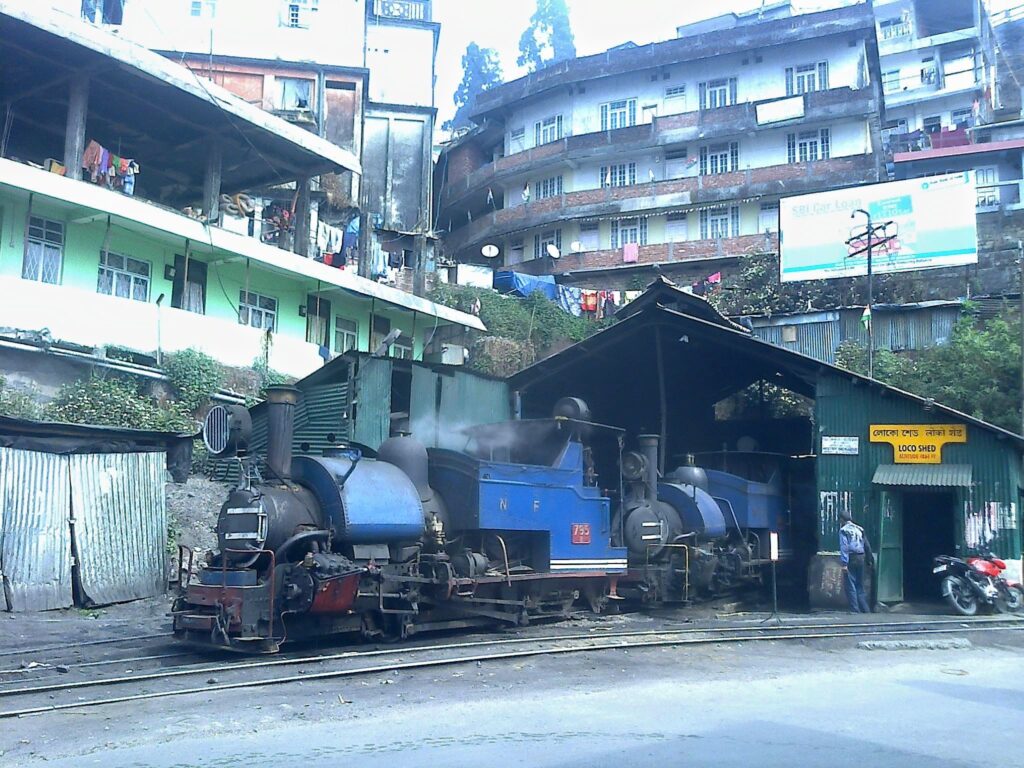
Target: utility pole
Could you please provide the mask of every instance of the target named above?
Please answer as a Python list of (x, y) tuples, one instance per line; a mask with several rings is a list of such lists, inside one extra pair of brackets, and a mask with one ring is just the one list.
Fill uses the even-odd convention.
[[(865, 234), (867, 241), (866, 245), (848, 253), (847, 258), (851, 258), (863, 254), (867, 255), (867, 269), (868, 287), (867, 306), (865, 312), (868, 321), (867, 325), (868, 335), (868, 357), (869, 377), (873, 379), (874, 350), (873, 335), (873, 253), (876, 233), (881, 233), (880, 244), (887, 244), (896, 239), (896, 234), (888, 235), (888, 227), (894, 223), (890, 220), (879, 225), (873, 225), (871, 214), (863, 209), (857, 209), (851, 213), (851, 219), (856, 217), (858, 213), (863, 214), (867, 220)], [(846, 242), (847, 247), (860, 242), (860, 235), (852, 235)]]

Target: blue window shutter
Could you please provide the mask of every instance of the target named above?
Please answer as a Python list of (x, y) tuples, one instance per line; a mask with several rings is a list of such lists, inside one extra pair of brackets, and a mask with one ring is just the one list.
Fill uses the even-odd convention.
[(820, 132), (820, 143), (821, 159), (830, 159), (830, 128), (822, 128)]
[(631, 162), (628, 169), (629, 173), (628, 182), (629, 185), (636, 185), (636, 162)]
[(558, 115), (556, 119), (556, 135), (557, 139), (561, 139), (563, 136), (563, 119), (562, 115)]
[(785, 70), (785, 78), (786, 96), (793, 96), (795, 91), (794, 84), (794, 69), (788, 66)]
[(788, 163), (792, 164), (796, 162), (796, 133), (787, 133), (787, 155)]
[(705, 209), (700, 211), (699, 219), (700, 221), (700, 233), (701, 239), (708, 239), (709, 232), (708, 223), (708, 211)]
[(732, 206), (731, 211), (731, 236), (735, 237), (739, 236), (740, 220), (740, 210), (738, 206)]
[(608, 167), (603, 165), (600, 169), (600, 187), (605, 188), (607, 184), (608, 176)]
[(728, 79), (729, 93), (729, 105), (735, 104), (738, 102), (737, 93), (737, 77), (732, 77)]
[(738, 142), (730, 142), (730, 169), (733, 173), (739, 170), (739, 155)]
[(534, 258), (540, 258), (540, 254), (541, 250), (540, 245), (540, 235), (538, 234), (534, 236)]
[(639, 245), (647, 245), (648, 229), (648, 223), (646, 217), (641, 217), (639, 223)]
[(818, 72), (818, 90), (826, 90), (829, 88), (828, 79), (828, 61), (824, 61), (819, 63), (817, 68)]
[(540, 121), (535, 124), (535, 145), (540, 147), (541, 143), (541, 139), (542, 125)]
[(608, 112), (609, 112), (607, 104), (602, 104), (600, 108), (601, 120), (601, 130), (604, 131), (608, 130), (609, 116)]
[(708, 155), (708, 151), (706, 146), (700, 148), (699, 161), (699, 171), (700, 175), (707, 175)]
[(610, 246), (613, 250), (618, 247), (619, 235), (619, 225), (618, 220), (612, 220), (611, 225), (611, 233)]
[(636, 125), (636, 99), (631, 99), (628, 103), (628, 125), (632, 126)]
[(699, 109), (702, 110), (707, 108), (706, 98), (707, 94), (707, 82), (700, 82), (698, 87), (699, 89)]
[(563, 178), (560, 174), (557, 178), (557, 195), (563, 195)]
[(562, 233), (560, 228), (555, 231), (556, 246), (561, 252), (562, 246)]

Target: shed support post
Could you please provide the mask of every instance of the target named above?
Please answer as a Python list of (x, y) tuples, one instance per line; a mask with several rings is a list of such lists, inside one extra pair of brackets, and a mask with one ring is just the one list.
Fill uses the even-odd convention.
[(295, 235), (293, 249), (296, 254), (305, 257), (309, 257), (310, 235), (310, 177), (300, 177), (297, 181), (297, 192), (295, 216)]
[(208, 147), (206, 168), (204, 178), (202, 206), (203, 212), (206, 216), (209, 223), (216, 223), (219, 219), (219, 205), (221, 190), (223, 163), (223, 157), (221, 145), (217, 140), (212, 140)]
[(87, 115), (88, 111), (89, 79), (87, 74), (79, 72), (73, 75), (70, 80), (65, 136), (64, 155), (65, 176), (74, 179), (82, 179), (82, 162), (85, 146)]
[(427, 247), (425, 234), (420, 233), (414, 236), (414, 260), (413, 283), (413, 292), (415, 296), (422, 297), (426, 296), (426, 265), (427, 255), (426, 251)]

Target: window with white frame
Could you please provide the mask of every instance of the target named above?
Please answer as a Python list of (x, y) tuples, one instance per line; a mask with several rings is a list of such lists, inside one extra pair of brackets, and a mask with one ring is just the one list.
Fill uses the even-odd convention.
[(278, 308), (277, 299), (259, 294), (254, 292), (242, 290), (240, 294), (239, 309), (239, 323), (245, 325), (265, 330), (275, 331)]
[(335, 321), (335, 352), (341, 354), (351, 350), (358, 350), (358, 322), (344, 317), (336, 316)]
[(552, 197), (559, 196), (563, 193), (563, 176), (558, 176), (535, 182), (535, 199), (540, 200)]
[(787, 158), (789, 163), (804, 162), (811, 162), (830, 158), (831, 152), (831, 143), (830, 128), (787, 134)]
[(52, 284), (61, 284), (62, 262), (65, 232), (63, 223), (34, 216), (30, 216), (22, 269), (22, 278)]
[(534, 258), (538, 259), (547, 255), (547, 250), (549, 245), (554, 245), (560, 252), (562, 247), (561, 229), (550, 230), (544, 231), (534, 236)]
[(311, 17), (318, 9), (318, 4), (319, 0), (286, 0), (283, 5), (281, 17), (281, 25), (293, 28), (308, 28), (311, 23)]
[(701, 239), (720, 239), (739, 236), (739, 206), (723, 207), (701, 210), (699, 217), (700, 221)]
[(994, 166), (980, 167), (975, 170), (975, 174), (977, 189), (977, 205), (980, 207), (988, 207), (1000, 205), (1000, 197), (998, 185), (998, 169), (995, 165)]
[(191, 0), (190, 7), (190, 16), (196, 18), (214, 19), (216, 15), (216, 0)]
[(510, 131), (509, 144), (509, 154), (515, 154), (525, 150), (525, 127), (521, 127)]
[(107, 251), (100, 254), (97, 288), (98, 293), (146, 302), (149, 298), (151, 267), (149, 262)]
[(721, 144), (701, 147), (700, 152), (700, 175), (706, 175), (722, 174), (738, 170), (739, 160), (738, 142), (730, 142)]
[(611, 224), (611, 231), (610, 248), (616, 248), (633, 243), (640, 245), (647, 245), (648, 225), (646, 217), (624, 219), (612, 219)]
[(911, 34), (911, 26), (909, 20), (901, 17), (882, 20), (879, 23), (879, 29), (881, 40), (891, 40)]
[(601, 130), (612, 130), (636, 125), (637, 103), (636, 97), (602, 104), (600, 108)]
[(883, 90), (887, 92), (899, 91), (901, 78), (899, 69), (883, 71), (882, 80)]
[(414, 356), (412, 340), (401, 339), (393, 343), (391, 347), (391, 357), (401, 359), (412, 360)]
[(730, 77), (699, 83), (700, 96), (699, 100), (701, 109), (711, 109), (723, 107), (737, 103), (737, 78)]
[(828, 89), (828, 61), (811, 63), (785, 68), (786, 90), (787, 96), (802, 94)]
[(636, 184), (636, 162), (632, 162), (600, 167), (600, 176), (601, 188), (609, 187), (630, 186)]
[(535, 123), (535, 144), (538, 146), (560, 140), (563, 136), (563, 120), (562, 115), (555, 115), (544, 119)]
[(959, 108), (951, 111), (951, 122), (955, 128), (966, 127), (970, 127), (973, 122), (973, 109), (968, 107), (969, 108)]
[(275, 79), (277, 84), (277, 109), (284, 110), (310, 109), (312, 104), (311, 98), (313, 81), (308, 79), (280, 77)]

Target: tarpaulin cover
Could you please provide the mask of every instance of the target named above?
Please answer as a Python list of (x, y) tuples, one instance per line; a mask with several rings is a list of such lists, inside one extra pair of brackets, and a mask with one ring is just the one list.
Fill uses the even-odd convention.
[(524, 297), (535, 291), (541, 291), (549, 300), (557, 300), (557, 290), (554, 277), (549, 275), (545, 276), (535, 276), (506, 270), (495, 272), (493, 287), (501, 293), (515, 293)]

